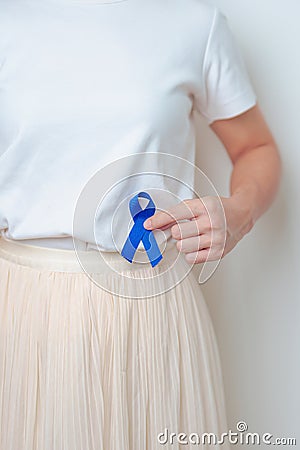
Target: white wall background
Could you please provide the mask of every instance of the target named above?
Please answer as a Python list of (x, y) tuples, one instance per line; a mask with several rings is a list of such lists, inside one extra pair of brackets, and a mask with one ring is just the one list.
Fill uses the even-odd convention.
[[(269, 210), (256, 224), (254, 229), (221, 262), (216, 272), (202, 287), (211, 314), (218, 340), (223, 368), (229, 427), (235, 431), (237, 421), (245, 419), (251, 432), (271, 433), (276, 437), (297, 437), (296, 449), (300, 449), (300, 236), (300, 14), (300, 3), (296, 0), (206, 0), (216, 5), (225, 13), (242, 52), (262, 110), (280, 149), (283, 162), (283, 176), (279, 194)], [(229, 195), (229, 181), (231, 163), (222, 145), (210, 129), (199, 117), (198, 130), (198, 157), (197, 164), (211, 179), (221, 195)], [(271, 448), (263, 445), (256, 448)], [(240, 448), (252, 447), (244, 445)]]

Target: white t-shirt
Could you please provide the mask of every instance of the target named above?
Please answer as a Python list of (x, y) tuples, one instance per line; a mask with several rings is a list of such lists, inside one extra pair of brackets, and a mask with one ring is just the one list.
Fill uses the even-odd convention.
[[(130, 217), (127, 201), (119, 208), (123, 193), (127, 196), (156, 186), (162, 194), (152, 191), (157, 209), (164, 209), (178, 201), (192, 196), (185, 183), (194, 184), (193, 175), (185, 163), (174, 175), (181, 182), (169, 187), (162, 172), (167, 168), (172, 174), (172, 167), (163, 161), (162, 152), (195, 163), (195, 110), (204, 115), (208, 124), (217, 119), (234, 117), (256, 105), (256, 97), (241, 55), (224, 14), (217, 8), (197, 0), (2, 0), (0, 15), (0, 229), (7, 238), (40, 244), (40, 237), (47, 246), (65, 247), (71, 243), (73, 235), (92, 246), (96, 244), (89, 230), (74, 231), (74, 215), (81, 192), (94, 174), (109, 163), (129, 155), (156, 154), (157, 166), (152, 161), (151, 170), (159, 174), (157, 178), (131, 177), (121, 190), (112, 190), (95, 223), (98, 247), (105, 251), (116, 251), (116, 246), (112, 234), (112, 214), (118, 209), (115, 233), (123, 238), (128, 233)], [(125, 167), (127, 175), (142, 171), (141, 158)], [(172, 190), (170, 198), (163, 190)]]

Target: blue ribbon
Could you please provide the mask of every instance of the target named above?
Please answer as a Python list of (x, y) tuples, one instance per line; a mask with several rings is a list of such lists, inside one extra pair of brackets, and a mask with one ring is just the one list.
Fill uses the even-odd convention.
[[(130, 199), (129, 206), (130, 212), (134, 221), (134, 224), (126, 240), (122, 249), (121, 255), (131, 263), (140, 241), (142, 241), (152, 267), (156, 266), (162, 258), (163, 258), (155, 238), (153, 232), (144, 228), (143, 224), (146, 219), (154, 215), (156, 208), (151, 196), (145, 192), (140, 192)], [(145, 198), (150, 201), (144, 209), (141, 208), (138, 198)]]

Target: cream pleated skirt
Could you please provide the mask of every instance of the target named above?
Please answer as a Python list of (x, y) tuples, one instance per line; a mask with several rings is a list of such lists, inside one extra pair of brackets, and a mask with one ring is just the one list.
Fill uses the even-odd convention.
[[(192, 270), (178, 283), (180, 272), (186, 273), (185, 259), (178, 252), (172, 240), (168, 243), (162, 262), (155, 267), (141, 262), (128, 263), (119, 253), (107, 253), (101, 263), (94, 250), (78, 254), (74, 251), (37, 247), (0, 238), (0, 450), (138, 450), (210, 448), (228, 450), (229, 444), (208, 444), (202, 433), (214, 433), (218, 439), (227, 428), (222, 375), (217, 344), (210, 316), (199, 285)], [(170, 264), (174, 256), (180, 261), (175, 267)]]

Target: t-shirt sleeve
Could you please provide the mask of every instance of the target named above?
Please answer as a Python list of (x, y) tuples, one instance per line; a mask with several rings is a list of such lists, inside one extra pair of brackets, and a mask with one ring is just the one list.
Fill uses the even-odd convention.
[(198, 112), (204, 116), (209, 124), (216, 120), (230, 118), (238, 115), (246, 111), (255, 105), (257, 101), (257, 97), (249, 77), (243, 57), (232, 32), (228, 24), (227, 18), (216, 6), (207, 44), (203, 62), (202, 83), (202, 88), (195, 94), (195, 107)]

